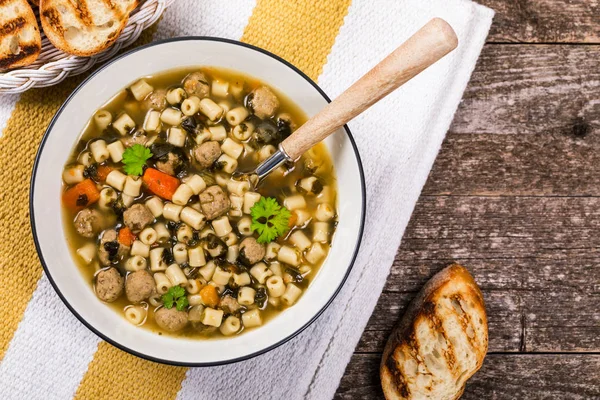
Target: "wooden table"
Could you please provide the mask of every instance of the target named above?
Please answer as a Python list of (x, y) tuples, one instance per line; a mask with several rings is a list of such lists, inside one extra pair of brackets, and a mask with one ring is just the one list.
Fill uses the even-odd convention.
[(462, 399), (600, 399), (600, 0), (478, 0), (497, 12), (488, 40), (453, 123), (411, 219), (384, 290), (343, 377), (336, 399), (382, 399), (378, 370), (382, 348), (390, 332), (412, 298), (429, 277), (455, 259), (469, 268), (484, 292), (489, 320), (489, 352), (481, 370), (469, 381)]

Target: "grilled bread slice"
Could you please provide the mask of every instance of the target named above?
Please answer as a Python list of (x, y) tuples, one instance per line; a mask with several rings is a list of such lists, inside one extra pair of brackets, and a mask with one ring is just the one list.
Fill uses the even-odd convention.
[(40, 17), (45, 34), (54, 46), (68, 53), (83, 56), (88, 56), (98, 53), (111, 45), (117, 39), (127, 23), (130, 13), (138, 4), (139, 0), (40, 0)]
[(0, 0), (0, 70), (5, 70), (28, 65), (34, 62), (40, 54), (41, 48), (41, 38), (39, 28), (33, 10), (26, 0)]
[(385, 348), (380, 367), (380, 374), (383, 391), (387, 400), (410, 399), (452, 400), (457, 399), (462, 395), (466, 382), (481, 366), (487, 351), (488, 343), (487, 320), (483, 298), (480, 290), (467, 270), (457, 263), (446, 268), (437, 274), (423, 287), (390, 337)]

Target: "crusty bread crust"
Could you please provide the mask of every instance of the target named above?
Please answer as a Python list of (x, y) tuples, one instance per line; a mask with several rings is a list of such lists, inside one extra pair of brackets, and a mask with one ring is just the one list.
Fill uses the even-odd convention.
[(40, 18), (45, 34), (53, 45), (59, 49), (68, 53), (81, 56), (90, 56), (98, 53), (107, 48), (115, 42), (127, 24), (130, 12), (139, 4), (140, 0), (103, 0), (99, 3), (89, 4), (90, 0), (80, 0), (76, 2), (72, 0), (40, 0)]
[(39, 56), (41, 49), (41, 37), (38, 25), (33, 11), (27, 0), (0, 0), (0, 71), (28, 65), (34, 62)]
[(428, 281), (411, 304), (388, 340), (383, 355), (380, 367), (380, 374), (383, 391), (387, 400), (410, 399), (454, 400), (459, 398), (463, 393), (466, 381), (480, 368), (487, 352), (488, 342), (487, 319), (483, 297), (479, 288), (468, 271), (458, 264), (454, 264), (441, 271)]

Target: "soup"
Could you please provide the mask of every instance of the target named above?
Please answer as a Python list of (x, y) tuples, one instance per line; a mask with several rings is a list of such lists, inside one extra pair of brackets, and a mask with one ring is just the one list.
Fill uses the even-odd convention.
[(315, 146), (294, 163), (285, 163), (256, 187), (233, 173), (251, 169), (274, 153), (278, 145), (307, 119), (301, 110), (282, 94), (253, 78), (223, 69), (199, 68), (172, 71), (141, 79), (119, 93), (91, 118), (64, 168), (62, 201), (67, 240), (74, 259), (101, 302), (111, 305), (131, 323), (157, 332), (202, 338), (236, 335), (258, 326), (297, 302), (327, 256), (336, 225), (336, 180), (332, 163), (324, 144)]

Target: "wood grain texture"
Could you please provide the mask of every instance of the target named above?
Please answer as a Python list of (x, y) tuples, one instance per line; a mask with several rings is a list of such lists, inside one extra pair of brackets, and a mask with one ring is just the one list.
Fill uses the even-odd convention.
[[(522, 399), (533, 400), (586, 400), (600, 397), (600, 386), (597, 379), (600, 374), (600, 355), (521, 355), (489, 354), (482, 367), (468, 382), (462, 400), (479, 400), (483, 399), (506, 400)], [(338, 389), (335, 399), (342, 400), (357, 400), (366, 399), (373, 400), (384, 399), (380, 388), (378, 374), (380, 354), (359, 354), (354, 355)]]
[(495, 10), (496, 14), (488, 39), (492, 42), (526, 42), (530, 43), (545, 42), (559, 42), (600, 43), (600, 25), (597, 20), (600, 13), (600, 3), (593, 0), (479, 0), (478, 2)]
[(475, 134), (485, 133), (502, 134), (540, 134), (593, 135), (600, 132), (600, 52), (600, 45), (577, 46), (573, 45), (488, 45), (484, 48), (451, 128), (449, 132)]

